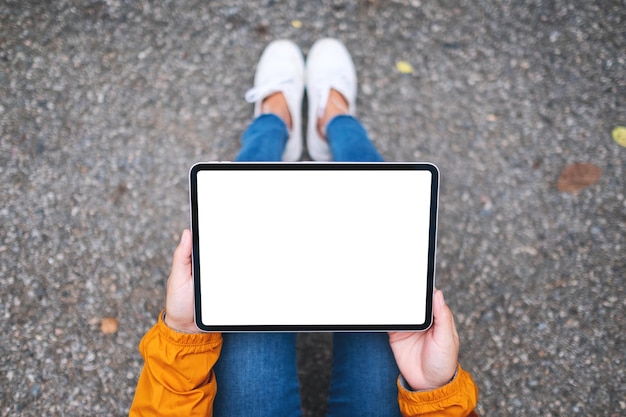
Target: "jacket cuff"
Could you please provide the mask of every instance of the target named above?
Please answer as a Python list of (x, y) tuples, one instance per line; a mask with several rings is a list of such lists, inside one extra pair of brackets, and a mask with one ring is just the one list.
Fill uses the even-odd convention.
[(444, 410), (448, 411), (455, 410), (454, 415), (461, 415), (465, 416), (471, 413), (474, 409), (476, 405), (478, 397), (478, 391), (475, 384), (470, 375), (458, 365), (456, 377), (449, 383), (440, 388), (429, 391), (411, 391), (404, 387), (399, 376), (397, 384), (399, 404), (403, 415), (409, 416), (436, 413)]
[(179, 332), (169, 327), (164, 321), (164, 317), (165, 309), (159, 315), (158, 322), (153, 330), (158, 333), (160, 337), (164, 339), (168, 342), (178, 346), (184, 346), (200, 348), (205, 345), (207, 349), (213, 349), (217, 346), (221, 345), (222, 339), (221, 333), (185, 333)]

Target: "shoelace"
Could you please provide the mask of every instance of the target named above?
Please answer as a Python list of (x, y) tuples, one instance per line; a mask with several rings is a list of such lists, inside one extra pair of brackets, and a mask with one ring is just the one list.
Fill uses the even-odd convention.
[[(323, 86), (317, 89), (317, 93), (319, 96), (317, 115), (318, 118), (322, 118), (324, 114), (327, 103), (328, 102), (331, 89), (334, 89), (338, 91), (344, 96), (349, 89), (345, 86), (350, 86), (350, 82), (347, 77), (343, 74), (336, 74), (332, 77), (327, 77), (327, 82), (323, 84)], [(346, 109), (347, 112), (350, 109)]]
[(293, 79), (289, 77), (288, 79), (276, 80), (266, 84), (257, 86), (250, 89), (245, 93), (245, 100), (249, 103), (254, 103), (267, 97), (273, 93), (274, 93), (286, 90), (282, 87), (293, 82)]

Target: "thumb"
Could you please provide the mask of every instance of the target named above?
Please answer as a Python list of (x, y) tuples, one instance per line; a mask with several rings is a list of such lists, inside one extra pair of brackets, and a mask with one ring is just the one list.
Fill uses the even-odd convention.
[[(443, 292), (439, 290), (435, 290), (433, 304), (434, 325), (433, 334), (434, 338), (438, 343), (447, 345), (451, 343), (457, 346), (457, 350), (459, 345), (458, 338), (458, 334), (455, 325), (453, 315), (444, 298)], [(449, 339), (452, 335), (452, 340)]]
[(186, 228), (181, 235), (181, 239), (174, 253), (172, 260), (172, 277), (187, 277), (191, 276), (191, 261), (192, 245), (191, 232)]

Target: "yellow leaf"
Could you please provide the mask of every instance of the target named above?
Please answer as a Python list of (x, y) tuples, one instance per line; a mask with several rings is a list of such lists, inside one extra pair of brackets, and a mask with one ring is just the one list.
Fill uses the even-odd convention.
[(396, 64), (396, 68), (400, 73), (405, 74), (412, 74), (413, 72), (413, 68), (409, 62), (405, 61), (398, 61)]
[(612, 136), (616, 143), (617, 143), (621, 146), (626, 147), (626, 127), (622, 126), (616, 126), (612, 131)]
[(297, 28), (295, 29), (299, 29), (303, 26), (302, 21), (298, 20), (292, 20), (291, 23), (292, 27)]

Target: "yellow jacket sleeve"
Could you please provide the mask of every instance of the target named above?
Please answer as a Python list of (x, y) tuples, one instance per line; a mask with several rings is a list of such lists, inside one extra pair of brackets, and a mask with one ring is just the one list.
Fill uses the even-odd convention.
[(200, 334), (186, 334), (177, 332), (169, 328), (163, 321), (163, 314), (160, 314), (158, 323), (145, 334), (138, 347), (144, 359), (144, 367), (140, 376), (129, 415), (133, 417), (138, 416), (212, 416), (213, 403), (217, 389), (217, 384), (212, 369), (220, 354), (222, 343), (221, 334), (206, 333)]
[(398, 387), (398, 399), (401, 412), (404, 417), (414, 417), (419, 416), (436, 417), (463, 417), (475, 415), (474, 410), (477, 403), (478, 395), (478, 390), (469, 373), (463, 370), (459, 365), (457, 374), (454, 380), (448, 384), (438, 389), (430, 391), (410, 391), (405, 388), (399, 378), (397, 383)]

